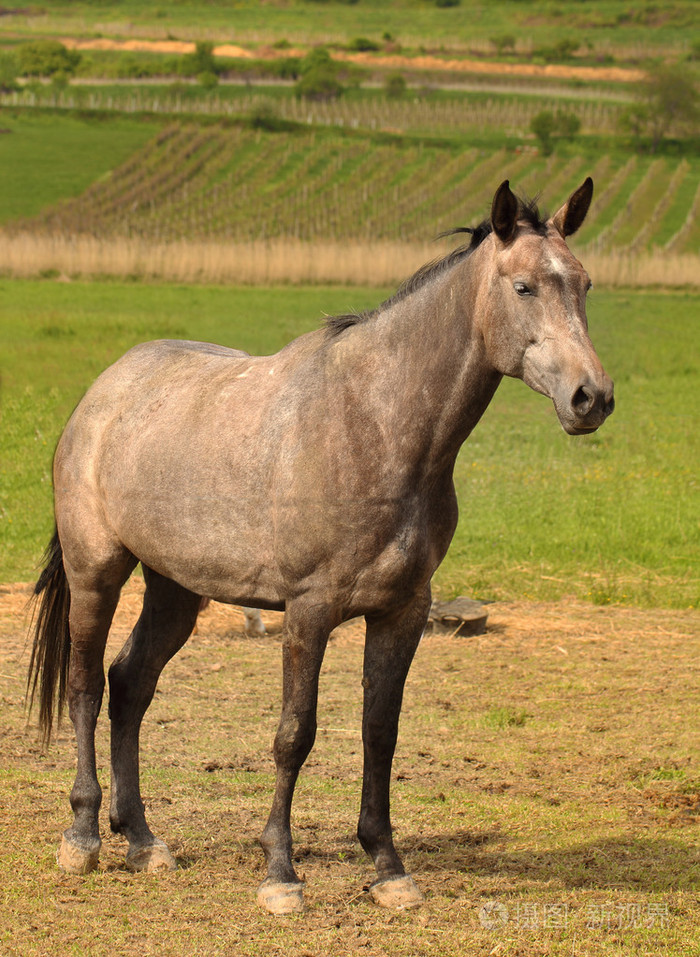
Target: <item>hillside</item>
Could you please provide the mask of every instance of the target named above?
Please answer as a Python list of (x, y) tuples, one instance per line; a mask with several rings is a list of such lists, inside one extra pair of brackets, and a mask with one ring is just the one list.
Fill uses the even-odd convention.
[(58, 203), (34, 218), (12, 222), (10, 231), (101, 237), (137, 237), (150, 240), (241, 240), (289, 237), (305, 240), (359, 240), (426, 241), (456, 226), (476, 223), (486, 214), (495, 186), (507, 177), (518, 191), (531, 196), (540, 191), (545, 207), (559, 202), (589, 173), (596, 183), (596, 198), (591, 217), (576, 240), (579, 250), (640, 252), (658, 247), (674, 253), (697, 252), (700, 233), (697, 219), (688, 215), (699, 203), (700, 161), (607, 153), (597, 157), (571, 149), (544, 158), (536, 151), (487, 150), (458, 144), (449, 146), (375, 139), (368, 135), (345, 136), (341, 132), (309, 130), (274, 132), (236, 127), (169, 124), (109, 175), (100, 178), (78, 197)]
[(493, 39), (512, 35), (517, 52), (548, 51), (563, 39), (575, 38), (587, 41), (578, 55), (588, 57), (634, 59), (652, 53), (687, 50), (692, 30), (698, 21), (695, 0), (670, 0), (663, 4), (649, 0), (589, 0), (585, 3), (552, 4), (549, 0), (500, 0), (486, 3), (482, 0), (459, 0), (439, 4), (432, 0), (207, 0), (204, 4), (186, 0), (125, 0), (110, 2), (53, 0), (48, 4), (7, 8), (4, 12), (5, 29), (15, 34), (162, 39), (204, 39), (260, 45), (278, 43), (346, 43), (355, 37), (366, 37), (380, 43), (386, 35), (404, 47), (460, 50), (494, 54)]

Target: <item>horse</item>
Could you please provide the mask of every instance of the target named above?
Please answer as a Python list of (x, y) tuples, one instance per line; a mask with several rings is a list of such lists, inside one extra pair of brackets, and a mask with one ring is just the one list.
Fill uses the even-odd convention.
[(595, 432), (614, 409), (613, 388), (588, 335), (585, 307), (590, 278), (565, 241), (585, 219), (594, 190), (590, 176), (549, 219), (511, 191), (508, 179), (495, 191), (489, 215), (459, 247), (421, 269), (377, 309), (333, 317), (273, 355), (255, 356), (211, 343), (165, 340), (137, 345), (98, 377), (74, 411), (57, 445), (53, 464), (55, 528), (35, 590), (38, 604), (28, 682), (29, 707), (38, 693), (41, 726), (46, 742), (66, 700), (76, 736), (77, 771), (70, 797), (73, 818), (57, 851), (63, 871), (85, 874), (99, 865), (101, 790), (96, 771), (95, 729), (105, 686), (103, 654), (121, 588), (140, 560), (145, 581), (143, 607), (133, 631), (109, 669), (111, 736), (111, 829), (128, 839), (127, 866), (136, 872), (175, 868), (175, 859), (147, 823), (139, 787), (139, 729), (164, 665), (184, 645), (194, 627), (202, 594), (227, 603), (284, 611), (282, 710), (273, 748), (277, 776), (271, 810), (260, 839), (268, 868), (256, 899), (273, 914), (304, 910), (303, 885), (293, 867), (290, 819), (295, 783), (315, 739), (319, 673), (330, 632), (344, 620), (364, 616), (366, 629), (363, 669), (363, 780), (357, 836), (377, 871), (369, 892), (376, 903), (394, 909), (420, 904), (423, 894), (394, 846), (390, 816), (390, 780), (404, 683), (431, 609), (431, 580), (453, 537), (459, 513), (452, 475), (458, 451), (484, 413), (503, 376), (516, 377), (552, 400), (562, 428), (572, 436)]

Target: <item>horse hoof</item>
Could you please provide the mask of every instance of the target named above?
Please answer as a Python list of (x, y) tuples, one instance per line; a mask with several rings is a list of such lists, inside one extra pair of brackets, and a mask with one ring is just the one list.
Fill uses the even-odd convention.
[(87, 848), (76, 845), (64, 835), (56, 856), (58, 867), (67, 874), (85, 875), (96, 869), (98, 865), (101, 842), (99, 840)]
[(126, 867), (133, 872), (144, 872), (171, 871), (177, 869), (177, 865), (165, 843), (157, 840), (155, 843), (130, 849), (126, 858)]
[(401, 876), (376, 881), (369, 887), (369, 892), (373, 901), (383, 907), (396, 910), (402, 910), (420, 905), (426, 899), (409, 873)]
[(260, 886), (257, 893), (257, 900), (259, 904), (272, 914), (281, 915), (299, 913), (304, 911), (303, 882), (283, 883), (273, 882), (266, 880)]

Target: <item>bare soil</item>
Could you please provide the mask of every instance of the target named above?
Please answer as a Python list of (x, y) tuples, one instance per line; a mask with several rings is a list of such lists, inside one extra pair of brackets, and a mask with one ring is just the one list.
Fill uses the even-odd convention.
[[(392, 786), (396, 842), (428, 900), (422, 909), (398, 915), (378, 910), (366, 893), (373, 871), (354, 835), (361, 786), (360, 687), (363, 635), (360, 621), (336, 630), (322, 672), (317, 743), (300, 778), (293, 816), (296, 867), (306, 881), (307, 915), (277, 921), (258, 910), (253, 893), (264, 872), (257, 838), (268, 814), (274, 778), (271, 745), (279, 712), (281, 615), (262, 613), (270, 634), (264, 639), (245, 638), (240, 610), (214, 604), (200, 617), (198, 632), (167, 668), (143, 727), (143, 793), (152, 826), (177, 856), (179, 871), (161, 876), (131, 875), (124, 869), (125, 842), (107, 831), (106, 812), (100, 870), (86, 879), (61, 875), (55, 867), (55, 846), (70, 817), (68, 798), (75, 763), (71, 727), (65, 722), (48, 753), (42, 753), (24, 710), (24, 677), (28, 660), (26, 608), (30, 585), (0, 585), (0, 951), (10, 954), (301, 954), (519, 954), (690, 954), (698, 936), (700, 777), (696, 728), (700, 618), (697, 612), (661, 611), (570, 603), (491, 605), (487, 633), (473, 638), (424, 637), (407, 685)], [(107, 650), (110, 661), (125, 639), (140, 609), (142, 582), (136, 577), (126, 586)], [(480, 908), (494, 900), (508, 908), (508, 924), (484, 927)], [(106, 713), (98, 734), (100, 776), (108, 798)], [(544, 920), (545, 907), (566, 916), (557, 923)], [(592, 913), (613, 913), (606, 923), (592, 922)]]
[[(631, 68), (581, 66), (573, 64), (544, 64), (524, 63), (510, 64), (484, 60), (426, 55), (410, 57), (395, 53), (379, 54), (375, 53), (334, 51), (334, 59), (372, 67), (458, 73), (523, 76), (564, 80), (575, 79), (590, 82), (637, 82), (645, 77), (643, 71)], [(160, 41), (134, 40), (117, 41), (102, 37), (95, 39), (63, 38), (61, 42), (67, 47), (82, 50), (108, 50), (184, 54), (195, 52), (194, 42), (171, 40)], [(232, 44), (214, 46), (213, 53), (217, 56), (244, 59), (270, 59), (286, 57), (303, 56), (306, 50), (292, 48), (282, 51), (266, 47), (253, 50)]]

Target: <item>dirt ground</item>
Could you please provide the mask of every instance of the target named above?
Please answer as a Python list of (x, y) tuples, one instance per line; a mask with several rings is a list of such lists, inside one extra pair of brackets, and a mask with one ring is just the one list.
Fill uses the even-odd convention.
[[(16, 955), (55, 954), (60, 940), (68, 953), (170, 954), (435, 955), (448, 953), (509, 955), (691, 954), (700, 933), (700, 857), (697, 850), (700, 797), (697, 727), (700, 618), (696, 612), (643, 610), (570, 603), (491, 605), (487, 634), (467, 639), (425, 635), (407, 685), (392, 785), (392, 805), (397, 844), (428, 900), (422, 909), (397, 916), (380, 911), (367, 897), (372, 870), (354, 835), (361, 784), (360, 689), (363, 636), (360, 622), (347, 623), (334, 633), (322, 671), (317, 742), (300, 778), (293, 815), (296, 868), (306, 881), (307, 915), (278, 921), (259, 911), (253, 893), (264, 872), (257, 838), (265, 823), (274, 781), (271, 746), (279, 713), (281, 615), (262, 613), (270, 634), (264, 639), (244, 637), (241, 611), (213, 603), (201, 617), (198, 632), (165, 671), (142, 733), (144, 799), (152, 826), (178, 859), (179, 871), (153, 879), (131, 875), (124, 869), (125, 842), (108, 832), (105, 810), (100, 871), (86, 879), (60, 875), (54, 864), (55, 845), (70, 816), (68, 798), (74, 766), (72, 731), (65, 721), (49, 751), (43, 753), (24, 710), (24, 682), (29, 650), (26, 634), (27, 585), (4, 585), (0, 595), (0, 951)], [(142, 582), (134, 577), (124, 590), (106, 657), (113, 658), (139, 613)], [(106, 707), (97, 732), (100, 777), (108, 799)], [(495, 902), (508, 910), (508, 923), (497, 926), (483, 915)], [(559, 924), (545, 921), (545, 913), (559, 913)], [(590, 915), (618, 914), (602, 923)]]
[[(453, 57), (447, 58), (430, 55), (407, 57), (398, 53), (384, 54), (335, 51), (333, 55), (335, 59), (372, 67), (400, 69), (440, 71), (458, 73), (521, 76), (608, 82), (637, 82), (645, 76), (642, 71), (632, 68), (580, 66), (576, 65), (519, 63), (513, 64)], [(62, 38), (61, 42), (67, 47), (80, 50), (106, 50), (185, 54), (195, 52), (195, 43), (173, 40), (150, 41), (146, 40), (131, 40), (119, 41), (106, 38), (88, 39)], [(269, 48), (250, 49), (231, 44), (215, 45), (213, 52), (216, 56), (244, 59), (268, 59), (303, 56), (306, 50), (292, 48), (282, 51)]]

